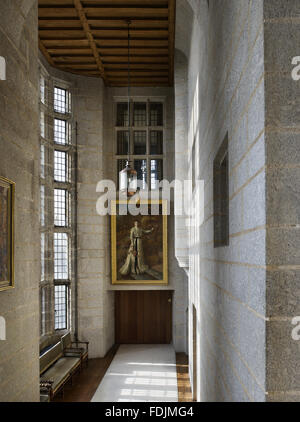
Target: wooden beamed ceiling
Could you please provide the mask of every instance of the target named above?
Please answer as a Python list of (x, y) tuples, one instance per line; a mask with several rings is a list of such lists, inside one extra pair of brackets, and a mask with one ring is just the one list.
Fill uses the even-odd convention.
[(51, 66), (77, 74), (102, 78), (107, 86), (128, 86), (128, 42), (127, 19), (131, 20), (130, 29), (131, 46), (130, 51), (131, 86), (172, 86), (174, 69), (175, 7), (175, 0), (38, 0), (39, 8), (39, 43), (40, 49)]

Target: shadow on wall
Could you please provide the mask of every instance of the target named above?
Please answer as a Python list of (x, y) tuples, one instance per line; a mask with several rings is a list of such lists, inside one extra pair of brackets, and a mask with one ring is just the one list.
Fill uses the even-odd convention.
[(177, 0), (176, 5), (176, 27), (175, 32), (176, 36), (175, 43), (175, 48), (183, 53), (186, 57), (188, 59), (190, 55), (190, 48), (191, 44), (192, 34), (191, 28), (193, 28), (194, 14), (193, 10), (189, 4), (189, 0)]

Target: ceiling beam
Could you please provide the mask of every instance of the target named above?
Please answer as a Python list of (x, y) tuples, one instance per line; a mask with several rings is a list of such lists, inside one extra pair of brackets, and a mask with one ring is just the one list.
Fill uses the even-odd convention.
[[(145, 48), (131, 48), (131, 56), (150, 56), (148, 55), (157, 56), (161, 56), (168, 55), (169, 51), (168, 48), (147, 48), (143, 47)], [(111, 47), (107, 48), (99, 48), (100, 52), (101, 52), (101, 56), (124, 56), (128, 55), (128, 49), (124, 48), (114, 48)]]
[(64, 20), (54, 19), (39, 19), (39, 29), (53, 29), (57, 30), (58, 28), (61, 29), (65, 29), (69, 28), (74, 29), (82, 29), (82, 27), (81, 23), (79, 19)]
[(52, 59), (56, 62), (54, 63), (65, 63), (63, 64), (72, 63), (82, 63), (80, 64), (87, 63), (95, 63), (94, 58), (93, 56), (64, 56), (62, 55), (58, 57), (55, 57)]
[(94, 56), (101, 76), (103, 79), (105, 83), (107, 83), (107, 79), (106, 77), (104, 68), (94, 39), (88, 22), (83, 8), (80, 0), (74, 0), (74, 5), (78, 14), (78, 16), (82, 24), (82, 25), (87, 37)]
[[(154, 64), (156, 63), (131, 63), (129, 67), (133, 70), (164, 70), (168, 71), (168, 64), (161, 63)], [(107, 72), (111, 70), (127, 70), (128, 66), (128, 64), (124, 63), (120, 64), (120, 63), (115, 64), (113, 63), (109, 63), (104, 65)]]
[(62, 70), (84, 75), (101, 77), (108, 86), (127, 86), (128, 48), (128, 28), (127, 19), (131, 21), (130, 31), (131, 39), (131, 69), (133, 86), (160, 86), (173, 85), (175, 24), (175, 14), (176, 0), (38, 0), (39, 24), (39, 46), (49, 64)]
[(48, 63), (52, 66), (55, 66), (55, 64), (51, 56), (45, 47), (43, 43), (39, 37), (39, 48), (42, 53), (46, 59)]
[(76, 10), (73, 8), (52, 7), (50, 7), (44, 8), (39, 6), (38, 13), (39, 18), (77, 18), (78, 16)]
[[(131, 78), (140, 77), (150, 77), (148, 78), (155, 77), (168, 77), (168, 70), (166, 71), (162, 70), (154, 71), (150, 69), (146, 70), (134, 70), (130, 71), (130, 74)], [(123, 70), (111, 70), (113, 71), (108, 71), (107, 74), (108, 78), (114, 77), (119, 78), (128, 78), (127, 71), (127, 70), (121, 71)]]
[[(141, 1), (143, 5), (152, 7), (153, 6), (163, 6), (167, 7), (168, 0), (82, 0), (82, 5), (85, 6), (86, 4), (98, 6), (108, 6), (106, 5), (115, 6), (141, 6)], [(39, 0), (39, 6), (48, 7), (58, 6), (62, 7), (73, 6), (73, 0)]]
[[(153, 56), (147, 56), (143, 55), (145, 56), (131, 57), (131, 63), (150, 63), (148, 64), (155, 63), (164, 63), (168, 64), (168, 56), (159, 56), (161, 57)], [(104, 64), (105, 65), (109, 63), (128, 63), (128, 57), (124, 56), (116, 56), (113, 55), (109, 56), (103, 56), (102, 60)]]
[(94, 57), (91, 50), (88, 48), (71, 48), (69, 47), (59, 48), (55, 46), (47, 48), (48, 52), (55, 58), (55, 56), (63, 56), (74, 57), (79, 56), (92, 57), (94, 61)]
[(169, 0), (169, 11), (168, 15), (169, 23), (169, 80), (170, 86), (173, 86), (174, 82), (174, 59), (175, 37), (175, 22), (176, 4), (176, 0)]
[[(162, 7), (167, 7), (168, 5), (168, 0), (84, 0), (82, 1), (83, 5), (87, 4), (91, 5), (100, 6), (118, 6), (125, 7), (129, 6), (144, 7), (153, 7), (157, 6)], [(63, 0), (64, 3), (65, 0)]]
[[(79, 70), (92, 70), (97, 71), (98, 67), (97, 68), (97, 64), (93, 63), (94, 64), (83, 64), (73, 63), (61, 64), (57, 63), (56, 66), (60, 68), (67, 68)], [(99, 69), (98, 72), (99, 74)]]
[(105, 7), (88, 7), (84, 8), (87, 18), (101, 17), (102, 18), (113, 18), (111, 19), (120, 18), (128, 18), (132, 19), (139, 18), (154, 18), (168, 17), (168, 8), (147, 8), (142, 5), (144, 4), (140, 2), (141, 7), (130, 8), (126, 7), (115, 8)]
[[(81, 23), (79, 19), (69, 19), (47, 18), (39, 18), (39, 29), (55, 29), (60, 28), (65, 29), (69, 28), (76, 29), (81, 29), (82, 27)], [(88, 22), (92, 30), (97, 29), (127, 29), (128, 25), (124, 19), (106, 19), (96, 18), (94, 19), (88, 19)], [(137, 29), (162, 29), (168, 30), (168, 19), (148, 20), (140, 19), (138, 20), (132, 20), (130, 27), (132, 30)]]
[(85, 39), (59, 39), (55, 38), (57, 39), (42, 39), (43, 44), (46, 48), (51, 47), (49, 48), (53, 47), (60, 48), (58, 47), (70, 48), (74, 47), (79, 48), (86, 47), (90, 47), (90, 43), (89, 43), (88, 39), (84, 38)]
[[(131, 39), (130, 44), (132, 48), (137, 47), (147, 48), (164, 47), (168, 47), (168, 40), (157, 40), (149, 39), (147, 40), (132, 40)], [(108, 47), (115, 47), (119, 48), (128, 46), (128, 40), (110, 39), (95, 39), (95, 41), (99, 48)]]
[[(168, 30), (150, 29), (143, 30), (130, 30), (131, 40), (140, 39), (162, 39), (168, 41)], [(114, 39), (127, 40), (128, 36), (128, 31), (121, 29), (106, 29), (102, 30), (90, 28), (90, 32), (93, 37), (100, 39)], [(62, 39), (81, 39), (85, 37), (84, 31), (81, 29), (59, 29), (59, 37)], [(57, 39), (57, 29), (47, 29), (41, 28), (39, 32), (41, 39)]]
[[(154, 28), (166, 29), (168, 30), (168, 18), (158, 19), (144, 19), (131, 19), (130, 29), (140, 29), (149, 28), (156, 29)], [(119, 19), (114, 18), (109, 20), (105, 19), (97, 18), (88, 19), (89, 24), (93, 29), (106, 28), (112, 28), (127, 29), (128, 24), (126, 22), (123, 18)]]

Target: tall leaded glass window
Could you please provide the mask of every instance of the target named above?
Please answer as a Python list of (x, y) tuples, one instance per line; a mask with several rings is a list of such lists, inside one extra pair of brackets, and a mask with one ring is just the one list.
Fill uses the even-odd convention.
[(133, 121), (133, 125), (139, 127), (143, 127), (147, 126), (147, 104), (145, 103), (134, 103), (134, 108)]
[[(116, 145), (115, 149), (116, 153), (116, 167), (117, 175), (125, 166), (127, 157), (129, 151), (132, 159), (132, 164), (137, 172), (141, 187), (155, 190), (159, 188), (159, 183), (163, 178), (164, 154), (164, 106), (163, 102), (149, 100), (145, 102), (137, 101), (133, 100), (130, 107), (130, 116), (128, 116), (128, 105), (127, 101), (116, 104)], [(127, 127), (130, 120), (130, 128)], [(129, 140), (129, 133), (130, 135), (130, 143)]]
[(68, 157), (66, 152), (64, 151), (55, 150), (54, 153), (54, 178), (55, 182), (63, 182), (63, 183), (67, 182), (68, 168)]
[(163, 124), (163, 104), (161, 103), (152, 102), (151, 104), (150, 102), (150, 126), (156, 127), (157, 126), (162, 126)]
[(69, 239), (67, 233), (54, 233), (54, 280), (69, 280)]
[(56, 285), (55, 288), (55, 330), (63, 330), (68, 328), (68, 287), (65, 285)]
[(69, 126), (67, 121), (66, 120), (58, 119), (54, 119), (54, 139), (55, 143), (62, 145), (65, 145), (69, 143)]
[(117, 115), (116, 126), (120, 127), (129, 126), (128, 106), (128, 103), (118, 103), (117, 106)]
[(55, 86), (54, 89), (54, 111), (61, 114), (67, 114), (71, 112), (71, 95), (69, 91), (65, 89)]
[(67, 227), (68, 217), (68, 191), (65, 189), (54, 189), (54, 225), (57, 227)]
[(42, 69), (40, 80), (40, 137), (41, 141), (40, 154), (40, 216), (41, 238), (41, 275), (40, 288), (41, 336), (51, 335), (58, 330), (70, 329), (71, 325), (70, 299), (72, 295), (72, 290), (74, 274), (72, 262), (74, 245), (73, 227), (74, 191), (74, 171), (73, 167), (74, 147), (72, 143), (72, 120), (71, 95), (69, 87), (58, 84)]
[(68, 90), (55, 84), (53, 93), (54, 101), (53, 105), (54, 117), (54, 128), (53, 132), (54, 140), (54, 156), (53, 161), (54, 169), (53, 204), (53, 219), (52, 223), (54, 227), (53, 246), (53, 256), (54, 262), (53, 275), (55, 288), (54, 295), (55, 321), (55, 330), (62, 330), (70, 327), (69, 300), (72, 280), (72, 207), (70, 202), (72, 197), (73, 184), (72, 175), (72, 164), (73, 150), (71, 132), (71, 94)]
[(45, 77), (42, 75), (40, 75), (40, 99), (41, 103), (45, 104), (46, 102), (46, 84)]

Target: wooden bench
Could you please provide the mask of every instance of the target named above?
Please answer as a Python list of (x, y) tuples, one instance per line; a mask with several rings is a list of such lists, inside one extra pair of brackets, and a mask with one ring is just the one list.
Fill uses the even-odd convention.
[(72, 341), (71, 339), (71, 335), (72, 334), (68, 333), (63, 336), (61, 340), (62, 342), (64, 353), (69, 353), (76, 352), (76, 353), (80, 352), (82, 364), (85, 362), (88, 367), (88, 350), (89, 342), (77, 341)]
[[(60, 341), (40, 356), (40, 391), (41, 401), (51, 401), (56, 394), (61, 391), (63, 394), (64, 387), (70, 380), (72, 384), (73, 375), (82, 369), (83, 363), (88, 361), (88, 342), (71, 342), (71, 336), (69, 333), (62, 337)], [(78, 347), (78, 345), (83, 345), (86, 347)]]

